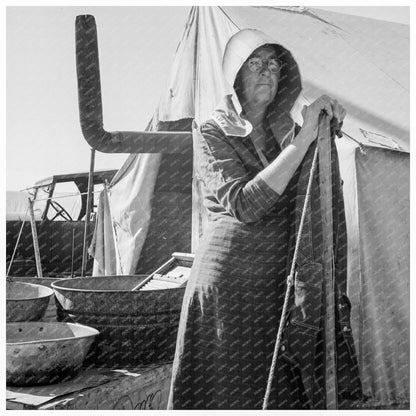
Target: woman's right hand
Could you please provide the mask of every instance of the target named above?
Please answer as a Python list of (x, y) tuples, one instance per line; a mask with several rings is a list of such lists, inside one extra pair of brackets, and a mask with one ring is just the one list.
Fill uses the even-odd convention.
[(341, 123), (345, 117), (346, 113), (345, 108), (339, 104), (337, 100), (333, 99), (326, 95), (322, 95), (311, 104), (308, 106), (304, 106), (301, 112), (304, 122), (302, 128), (308, 138), (309, 136), (312, 143), (316, 139), (318, 130), (319, 122), (319, 117), (322, 111), (326, 112), (330, 120), (334, 117)]

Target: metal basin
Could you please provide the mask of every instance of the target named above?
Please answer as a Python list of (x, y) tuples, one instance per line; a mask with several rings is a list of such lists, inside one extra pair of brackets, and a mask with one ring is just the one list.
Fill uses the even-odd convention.
[(79, 323), (97, 328), (100, 332), (96, 339), (86, 362), (97, 365), (104, 365), (108, 367), (143, 365), (156, 362), (172, 360), (174, 354), (181, 307), (185, 288), (141, 291), (131, 291), (139, 282), (148, 276), (143, 275), (137, 276), (105, 276), (56, 280), (52, 285), (57, 302), (57, 320), (62, 321)]
[[(45, 286), (51, 289), (51, 283), (59, 279), (56, 277), (53, 278), (49, 277), (41, 277), (43, 278), (35, 277), (17, 276), (13, 276), (13, 282), (29, 283), (34, 284)], [(56, 315), (56, 307), (55, 296), (51, 296), (45, 313), (41, 319), (43, 322), (57, 322)]]
[(41, 285), (11, 281), (6, 283), (6, 322), (35, 321), (41, 320), (45, 313), (49, 303), (50, 299), (53, 294), (53, 290), (45, 286)]
[(88, 351), (98, 331), (93, 328), (76, 324), (64, 323), (34, 322), (24, 322), (20, 323), (6, 323), (6, 380), (8, 385), (21, 386), (43, 384), (50, 384), (66, 380), (74, 376), (80, 369)]

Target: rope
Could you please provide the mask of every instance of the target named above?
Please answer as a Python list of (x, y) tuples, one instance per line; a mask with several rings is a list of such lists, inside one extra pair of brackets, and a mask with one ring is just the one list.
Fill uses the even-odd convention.
[[(65, 198), (77, 196), (88, 195), (88, 192), (84, 192), (84, 193), (71, 194), (58, 196), (49, 197), (41, 199), (35, 199), (34, 201), (35, 203), (38, 202), (51, 200)], [(92, 194), (99, 193), (103, 190), (99, 190), (97, 191), (93, 191)]]
[(272, 382), (280, 347), (284, 324), (284, 319), (286, 315), (289, 301), (290, 293), (293, 284), (296, 262), (299, 250), (300, 240), (304, 225), (306, 214), (306, 208), (309, 203), (313, 179), (317, 164), (318, 146), (316, 146), (311, 168), (310, 175), (308, 182), (306, 194), (300, 223), (296, 241), (294, 254), (291, 266), (290, 274), (287, 278), (287, 284), (283, 308), (282, 311), (275, 345), (272, 362), (269, 374), (266, 391), (264, 398), (262, 410), (266, 410), (268, 405)]
[(360, 143), (360, 142), (349, 135), (347, 133), (343, 132), (344, 136), (345, 136), (350, 140), (357, 144), (361, 153), (364, 154), (366, 153), (366, 151), (362, 143)]
[(6, 275), (6, 279), (9, 281), (11, 281), (13, 279), (9, 277), (9, 275), (14, 259), (21, 236), (23, 229), (25, 221), (29, 207), (27, 207), (25, 214), (23, 218), (22, 223), (16, 242), (14, 249), (9, 265)]

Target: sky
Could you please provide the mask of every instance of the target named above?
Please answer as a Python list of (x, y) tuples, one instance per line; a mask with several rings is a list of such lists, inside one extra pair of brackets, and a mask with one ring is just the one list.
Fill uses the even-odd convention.
[[(90, 162), (90, 149), (82, 135), (79, 122), (75, 56), (75, 17), (80, 14), (93, 14), (97, 22), (103, 102), (104, 124), (105, 130), (144, 130), (158, 105), (159, 98), (168, 80), (169, 70), (189, 12), (190, 7), (22, 7), (10, 6), (6, 11), (6, 190), (19, 190), (33, 185), (35, 181), (54, 174), (88, 171)], [(321, 7), (333, 11), (409, 24), (409, 7), (340, 7)], [(95, 169), (113, 169), (121, 166), (128, 155), (106, 154), (96, 152)]]

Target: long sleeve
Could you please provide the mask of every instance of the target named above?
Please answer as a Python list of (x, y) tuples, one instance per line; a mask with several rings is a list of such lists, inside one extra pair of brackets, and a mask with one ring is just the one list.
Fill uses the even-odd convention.
[(246, 161), (242, 159), (241, 150), (239, 154), (233, 146), (229, 137), (224, 135), (220, 129), (213, 123), (208, 122), (201, 127), (200, 131), (194, 129), (194, 143), (196, 167), (197, 172), (204, 184), (206, 192), (214, 197), (227, 213), (244, 223), (256, 222), (269, 212), (281, 197), (261, 178), (257, 175), (253, 177), (246, 165)]

